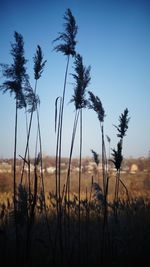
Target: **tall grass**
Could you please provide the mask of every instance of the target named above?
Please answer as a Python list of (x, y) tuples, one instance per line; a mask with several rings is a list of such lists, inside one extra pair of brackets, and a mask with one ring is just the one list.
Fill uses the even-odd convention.
[[(88, 99), (86, 97), (87, 88), (91, 80), (90, 74), (91, 68), (84, 66), (82, 56), (75, 51), (76, 41), (77, 27), (75, 19), (70, 9), (67, 9), (64, 18), (65, 22), (64, 27), (64, 32), (60, 33), (54, 42), (62, 42), (54, 47), (54, 51), (63, 53), (67, 59), (62, 95), (57, 97), (55, 104), (56, 155), (55, 160), (56, 171), (55, 174), (55, 193), (50, 192), (47, 198), (45, 190), (43, 171), (42, 140), (38, 105), (39, 101), (37, 94), (38, 81), (41, 76), (46, 63), (43, 59), (42, 49), (38, 45), (34, 58), (34, 73), (35, 83), (34, 92), (30, 85), (25, 67), (26, 61), (24, 57), (23, 39), (21, 35), (15, 32), (15, 42), (12, 46), (11, 54), (14, 61), (11, 66), (2, 64), (3, 74), (6, 79), (0, 88), (4, 93), (7, 91), (14, 94), (16, 102), (15, 125), (14, 155), (13, 186), (14, 195), (13, 200), (14, 205), (13, 209), (15, 214), (15, 224), (17, 247), (16, 251), (19, 255), (19, 259), (23, 258), (24, 266), (43, 266), (38, 255), (34, 256), (34, 252), (42, 252), (45, 266), (75, 266), (79, 265), (86, 266), (98, 266), (99, 263), (102, 266), (120, 266), (117, 256), (118, 254), (121, 260), (122, 254), (119, 250), (118, 241), (120, 237), (124, 239), (124, 233), (121, 229), (119, 238), (117, 237), (117, 229), (114, 223), (114, 213), (120, 224), (120, 230), (125, 219), (128, 223), (130, 219), (128, 216), (131, 211), (132, 202), (121, 202), (119, 196), (120, 182), (128, 195), (128, 189), (121, 179), (121, 166), (123, 158), (122, 152), (123, 142), (128, 126), (129, 121), (128, 114), (128, 109), (125, 109), (123, 114), (119, 117), (119, 125), (115, 126), (118, 132), (119, 141), (117, 145), (117, 149), (112, 149), (112, 160), (110, 157), (110, 139), (107, 135), (107, 140), (109, 144), (109, 151), (107, 156), (106, 150), (104, 124), (105, 112), (101, 100), (90, 91)], [(101, 145), (102, 165), (102, 191), (100, 185), (93, 180), (93, 173), (91, 176), (91, 185), (88, 193), (88, 187), (85, 188), (85, 198), (82, 197), (81, 187), (82, 183), (82, 158), (83, 136), (83, 110), (87, 107), (93, 110), (97, 115), (100, 128), (100, 141), (97, 146)], [(70, 58), (72, 56), (74, 59), (74, 72), (72, 76), (74, 80), (74, 90), (70, 102), (74, 104), (75, 110), (67, 170), (66, 180), (62, 192), (61, 189), (61, 169), (63, 137), (63, 128), (66, 88)], [(16, 179), (16, 162), (18, 110), (25, 107), (29, 112), (29, 125), (27, 125), (27, 136), (23, 160), (23, 164), (21, 176), (21, 182), (17, 192)], [(77, 177), (78, 185), (76, 195), (71, 190), (71, 167), (76, 134), (78, 125), (79, 125), (79, 169)], [(34, 111), (36, 111), (37, 119), (37, 130), (34, 165), (33, 186), (31, 182), (30, 161), (30, 136), (32, 125)], [(114, 199), (113, 203), (109, 202), (108, 198), (110, 175), (108, 164), (108, 159), (115, 163), (116, 173)], [(6, 206), (2, 204), (0, 218), (5, 231), (11, 226), (8, 215), (6, 225), (4, 219), (6, 211)], [(28, 189), (26, 188), (24, 180), (24, 172), (25, 164), (28, 164)], [(97, 167), (100, 161), (97, 153), (93, 150), (91, 150)], [(120, 211), (121, 217), (117, 216)], [(22, 237), (22, 246), (20, 241)]]
[(56, 187), (56, 197), (58, 193), (59, 205), (60, 209), (61, 195), (60, 177), (61, 173), (61, 160), (62, 140), (63, 120), (64, 106), (66, 90), (67, 77), (68, 73), (69, 64), (70, 56), (74, 57), (76, 53), (75, 50), (76, 42), (75, 38), (76, 38), (77, 31), (77, 27), (75, 19), (70, 9), (68, 8), (65, 13), (64, 18), (65, 21), (64, 25), (65, 31), (60, 33), (58, 37), (53, 41), (55, 42), (59, 41), (63, 42), (54, 47), (54, 50), (56, 50), (56, 52), (60, 52), (64, 54), (67, 58), (67, 62), (66, 67), (64, 81), (63, 90), (60, 107), (59, 112), (59, 120), (57, 137), (56, 154), (56, 186), (58, 186), (58, 190)]
[(81, 177), (81, 167), (82, 147), (82, 109), (86, 107), (87, 101), (85, 97), (86, 92), (86, 88), (88, 87), (90, 80), (90, 67), (86, 68), (83, 64), (83, 60), (80, 54), (77, 54), (75, 59), (74, 66), (75, 74), (71, 74), (75, 80), (74, 94), (72, 97), (70, 102), (73, 102), (75, 106), (76, 111), (75, 116), (73, 130), (71, 144), (69, 160), (69, 164), (68, 171), (66, 186), (66, 190), (68, 190), (68, 199), (69, 201), (70, 183), (70, 168), (72, 155), (74, 143), (75, 136), (78, 123), (78, 119), (80, 115), (80, 150), (79, 155), (80, 153), (79, 162), (79, 199), (80, 201), (80, 197)]
[[(64, 18), (65, 21), (64, 26), (65, 31), (60, 33), (59, 33), (58, 37), (53, 41), (56, 42), (61, 41), (61, 43), (55, 46), (54, 49), (56, 52), (60, 52), (64, 54), (67, 58), (67, 62), (66, 67), (64, 80), (63, 89), (60, 105), (59, 114), (59, 120), (57, 130), (56, 151), (56, 197), (58, 201), (57, 200), (58, 221), (60, 231), (59, 232), (60, 241), (60, 245), (62, 253), (61, 252), (62, 256), (63, 257), (63, 253), (62, 236), (62, 229), (61, 231), (62, 226), (61, 217), (62, 219), (61, 202), (62, 195), (61, 192), (61, 164), (62, 144), (63, 124), (64, 105), (65, 101), (66, 87), (68, 71), (69, 66), (70, 56), (74, 57), (76, 53), (75, 51), (76, 41), (77, 27), (75, 19), (70, 9), (68, 8), (65, 13)], [(62, 263), (64, 261), (62, 257)]]
[(130, 118), (129, 119), (128, 114), (129, 112), (127, 108), (126, 108), (119, 118), (119, 125), (117, 126), (115, 126), (118, 132), (117, 137), (121, 138), (120, 139), (117, 145), (117, 149), (112, 149), (112, 155), (113, 157), (112, 162), (114, 163), (116, 170), (116, 174), (115, 191), (114, 195), (115, 211), (115, 215), (117, 218), (117, 209), (119, 197), (119, 189), (120, 181), (126, 190), (127, 194), (128, 197), (128, 192), (126, 187), (122, 181), (121, 180), (120, 174), (121, 170), (121, 166), (123, 158), (122, 152), (123, 146), (123, 138), (125, 137), (127, 129), (128, 129), (128, 125)]
[[(37, 87), (37, 83), (39, 79), (40, 78), (44, 68), (46, 61), (43, 61), (43, 55), (41, 47), (38, 44), (37, 48), (36, 53), (33, 59), (34, 61), (34, 74), (35, 82), (34, 93), (31, 89), (30, 98), (30, 103), (31, 107), (28, 111), (30, 114), (29, 126), (27, 136), (27, 140), (25, 150), (23, 166), (21, 176), (21, 184), (23, 180), (24, 170), (26, 159), (27, 153), (29, 146), (29, 142), (31, 129), (33, 116), (34, 111), (36, 110), (38, 114), (37, 107), (38, 103), (39, 103), (39, 99), (37, 95), (36, 96)], [(38, 115), (37, 116), (37, 122), (38, 120)], [(30, 182), (29, 183), (30, 185)]]
[(17, 222), (17, 203), (16, 196), (17, 192), (16, 181), (16, 164), (17, 144), (17, 140), (18, 118), (18, 110), (26, 107), (27, 106), (28, 94), (29, 85), (28, 80), (28, 76), (26, 73), (26, 69), (25, 65), (27, 61), (24, 56), (24, 43), (22, 35), (17, 32), (14, 32), (14, 35), (15, 43), (11, 44), (11, 49), (10, 53), (13, 59), (13, 63), (9, 66), (10, 65), (2, 65), (3, 69), (3, 77), (6, 78), (6, 79), (0, 87), (0, 88), (3, 92), (4, 93), (8, 91), (11, 95), (14, 94), (15, 98), (15, 125), (14, 146), (14, 154), (13, 175), (13, 181), (14, 203), (14, 212), (15, 216), (16, 232), (16, 242), (17, 249), (19, 245), (18, 242), (19, 242)]

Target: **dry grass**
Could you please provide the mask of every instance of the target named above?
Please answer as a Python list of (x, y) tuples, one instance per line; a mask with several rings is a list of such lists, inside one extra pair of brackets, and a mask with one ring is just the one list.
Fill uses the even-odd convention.
[[(86, 194), (82, 194), (81, 207), (81, 220), (80, 224), (81, 230), (81, 235), (80, 254), (78, 250), (78, 201), (77, 196), (72, 194), (70, 202), (70, 212), (71, 212), (69, 229), (67, 223), (67, 215), (65, 212), (65, 205), (62, 214), (62, 226), (63, 248), (63, 260), (64, 266), (77, 266), (80, 261), (81, 266), (97, 266), (102, 262), (106, 264), (102, 266), (105, 266), (118, 266), (133, 266), (138, 263), (144, 265), (147, 259), (149, 261), (149, 252), (150, 232), (149, 228), (150, 222), (150, 216), (149, 212), (150, 204), (150, 200), (137, 197), (132, 199), (128, 202), (120, 200), (118, 204), (118, 220), (116, 223), (111, 206), (110, 206), (108, 223), (109, 229), (109, 239), (107, 239), (104, 255), (102, 255), (103, 221), (103, 213), (101, 204), (92, 199), (89, 203), (86, 198)], [(40, 202), (40, 194), (37, 202), (35, 222), (32, 231), (32, 236), (30, 260), (30, 266), (62, 266), (62, 257), (59, 239), (57, 232), (56, 199), (53, 193), (50, 194), (46, 193), (46, 203), (48, 215), (48, 219), (51, 235), (51, 242), (49, 242), (47, 225), (46, 224), (44, 211)], [(0, 231), (1, 261), (7, 266), (10, 264), (15, 263), (15, 241), (13, 215), (12, 198), (11, 193), (2, 193), (0, 199), (0, 211), (1, 217), (0, 222)], [(19, 228), (20, 236), (22, 236), (19, 252), (22, 258), (22, 266), (29, 266), (24, 255), (25, 251), (26, 229), (24, 224)], [(8, 206), (8, 198), (10, 203)], [(10, 257), (6, 257), (9, 253)]]

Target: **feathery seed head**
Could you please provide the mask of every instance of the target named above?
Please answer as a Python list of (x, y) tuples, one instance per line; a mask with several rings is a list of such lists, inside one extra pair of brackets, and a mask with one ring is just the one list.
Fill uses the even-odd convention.
[(44, 62), (43, 59), (43, 55), (41, 47), (38, 45), (37, 48), (36, 53), (33, 59), (34, 61), (34, 76), (37, 81), (39, 78), (40, 78), (44, 68), (46, 61), (47, 63), (46, 59)]
[(99, 162), (100, 162), (99, 157), (99, 155), (93, 150), (91, 150), (91, 151), (93, 155), (94, 160), (97, 166), (98, 166)]
[(104, 109), (102, 105), (101, 101), (98, 96), (95, 96), (91, 91), (87, 92), (89, 93), (89, 97), (88, 106), (89, 109), (92, 109), (97, 113), (99, 121), (102, 122), (104, 121), (105, 113)]
[(75, 63), (74, 61), (75, 68), (74, 66), (75, 74), (72, 74), (72, 75), (75, 80), (75, 84), (74, 93), (70, 102), (74, 102), (76, 109), (80, 109), (86, 107), (87, 103), (87, 101), (85, 98), (86, 89), (89, 84), (91, 78), (90, 75), (90, 69), (91, 71), (90, 65), (87, 69), (83, 64), (83, 60), (80, 54), (77, 54), (75, 58)]
[(117, 150), (113, 149), (112, 148), (113, 153), (112, 154), (113, 158), (112, 162), (113, 162), (117, 171), (120, 169), (123, 158), (122, 153), (122, 144), (121, 140), (120, 140), (117, 145)]
[(27, 74), (26, 75), (26, 70), (25, 65), (27, 61), (24, 56), (24, 43), (22, 35), (16, 32), (14, 33), (15, 43), (11, 44), (11, 52), (10, 52), (13, 58), (13, 63), (10, 65), (5, 64), (1, 64), (3, 75), (6, 79), (0, 87), (0, 88), (3, 92), (4, 93), (8, 91), (10, 92), (10, 94), (14, 93), (18, 109), (19, 108), (21, 108), (26, 107), (26, 103), (24, 95), (24, 90), (26, 86), (27, 82), (29, 78)]
[(59, 33), (58, 39), (57, 37), (54, 41), (60, 41), (58, 40), (62, 41), (62, 44), (60, 44), (53, 48), (58, 52), (62, 52), (65, 55), (70, 55), (75, 56), (76, 52), (75, 51), (76, 40), (75, 39), (77, 32), (78, 27), (77, 27), (75, 19), (70, 9), (67, 9), (64, 16), (64, 20), (66, 21), (64, 24), (65, 32), (63, 33)]
[(127, 128), (128, 130), (128, 125), (130, 118), (129, 119), (128, 114), (129, 112), (127, 108), (126, 108), (119, 118), (119, 125), (117, 126), (114, 125), (117, 129), (119, 133), (116, 135), (122, 139), (126, 134)]

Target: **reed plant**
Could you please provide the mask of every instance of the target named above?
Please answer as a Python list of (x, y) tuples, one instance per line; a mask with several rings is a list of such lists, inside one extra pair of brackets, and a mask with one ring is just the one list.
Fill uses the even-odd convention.
[[(34, 74), (35, 82), (34, 93), (31, 89), (30, 94), (30, 99), (29, 97), (30, 102), (29, 103), (31, 107), (28, 110), (29, 114), (30, 112), (30, 117), (28, 130), (27, 135), (27, 139), (26, 143), (25, 150), (23, 165), (21, 176), (21, 184), (23, 180), (24, 170), (26, 159), (27, 153), (29, 146), (29, 142), (31, 129), (33, 116), (34, 111), (36, 110), (38, 114), (37, 106), (40, 103), (39, 98), (36, 94), (37, 88), (37, 83), (40, 78), (42, 73), (44, 69), (45, 63), (46, 65), (46, 61), (47, 60), (43, 61), (43, 55), (41, 47), (38, 44), (37, 49), (34, 58), (33, 57), (34, 63)], [(37, 121), (38, 119), (38, 115), (37, 116)], [(30, 186), (30, 181), (29, 184)], [(29, 163), (28, 165), (30, 165)]]
[(128, 116), (129, 111), (128, 111), (127, 107), (119, 117), (119, 124), (118, 126), (114, 125), (118, 132), (117, 135), (118, 138), (119, 136), (119, 141), (117, 145), (117, 149), (112, 149), (112, 158), (113, 156), (112, 162), (113, 162), (116, 169), (116, 174), (115, 189), (114, 198), (115, 210), (114, 208), (116, 219), (117, 217), (117, 209), (119, 198), (119, 187), (120, 183), (123, 185), (127, 193), (127, 198), (128, 196), (128, 191), (125, 185), (122, 181), (120, 176), (121, 172), (121, 168), (123, 157), (122, 153), (123, 145), (123, 140), (126, 135), (126, 132), (128, 128), (128, 124), (130, 119)]
[[(91, 67), (90, 66), (86, 68), (83, 64), (83, 60), (81, 55), (77, 54), (75, 59), (74, 66), (75, 73), (73, 74), (72, 75), (75, 81), (74, 92), (70, 101), (74, 103), (76, 111), (75, 116), (73, 129), (72, 136), (70, 152), (69, 159), (69, 163), (67, 176), (66, 187), (66, 192), (68, 192), (68, 204), (70, 200), (70, 170), (72, 155), (74, 143), (75, 136), (78, 123), (78, 118), (80, 118), (80, 140), (79, 145), (80, 143), (79, 154), (79, 166), (78, 187), (78, 191), (79, 211), (79, 247), (80, 245), (81, 238), (80, 233), (80, 219), (81, 221), (80, 215), (81, 195), (81, 184), (82, 164), (82, 116), (82, 112), (83, 108), (85, 108), (87, 104), (86, 95), (86, 90), (88, 86), (91, 79), (90, 74)], [(69, 211), (69, 207), (68, 205), (68, 209)]]
[(101, 202), (103, 209), (103, 217), (102, 236), (101, 255), (101, 264), (103, 265), (107, 264), (107, 259), (106, 255), (108, 256), (110, 253), (110, 246), (109, 241), (110, 239), (109, 234), (108, 215), (108, 200), (107, 202), (108, 196), (109, 179), (108, 166), (108, 162), (107, 158), (105, 142), (104, 136), (104, 125), (105, 111), (103, 107), (102, 103), (99, 97), (94, 95), (93, 93), (89, 91), (89, 98), (88, 107), (96, 112), (100, 125), (101, 134), (102, 146), (102, 166), (103, 186), (103, 194), (99, 194), (101, 197)]
[(105, 111), (103, 107), (102, 103), (99, 97), (94, 95), (91, 91), (88, 91), (89, 95), (88, 108), (94, 110), (96, 113), (97, 114), (100, 125), (101, 134), (102, 142), (102, 160), (103, 178), (103, 193), (106, 197), (107, 196), (108, 186), (107, 167), (107, 159), (105, 143), (104, 136), (104, 123)]
[(95, 176), (97, 176), (97, 181), (100, 186), (99, 176), (99, 174), (98, 167), (100, 162), (100, 158), (98, 153), (92, 149), (91, 150), (95, 164), (96, 164), (96, 171)]
[[(81, 55), (75, 51), (76, 41), (77, 27), (75, 19), (70, 9), (67, 9), (64, 16), (64, 32), (59, 33), (58, 37), (53, 42), (61, 42), (54, 47), (54, 51), (63, 53), (67, 58), (62, 95), (57, 97), (55, 103), (55, 118), (56, 148), (55, 165), (56, 169), (55, 176), (55, 192), (49, 192), (48, 198), (46, 203), (46, 196), (43, 172), (42, 138), (41, 133), (39, 109), (40, 103), (37, 93), (38, 81), (40, 79), (46, 63), (41, 47), (38, 45), (33, 59), (34, 63), (34, 73), (35, 85), (33, 90), (30, 84), (25, 65), (27, 61), (24, 56), (24, 44), (22, 35), (16, 32), (14, 33), (15, 41), (12, 45), (11, 54), (13, 57), (13, 65), (9, 65), (1, 64), (3, 71), (3, 77), (6, 79), (0, 87), (4, 94), (7, 91), (15, 95), (16, 106), (15, 117), (15, 130), (13, 176), (13, 199), (15, 219), (15, 228), (16, 256), (18, 252), (20, 258), (17, 262), (21, 265), (21, 257), (25, 267), (29, 265), (33, 266), (43, 266), (43, 262), (39, 265), (40, 257), (35, 252), (44, 251), (44, 264), (47, 266), (75, 266), (79, 265), (96, 266), (100, 263), (103, 266), (120, 266), (116, 256), (123, 257), (117, 246), (117, 251), (115, 246), (119, 239), (125, 236), (123, 230), (119, 232), (120, 236), (116, 239), (116, 233), (118, 229), (114, 223), (114, 213), (116, 219), (120, 211), (120, 220), (125, 230), (124, 218), (128, 223), (131, 222), (130, 213), (135, 214), (137, 207), (137, 203), (128, 202), (124, 202), (119, 199), (120, 183), (124, 188), (128, 197), (128, 189), (121, 179), (121, 169), (123, 158), (122, 152), (123, 148), (123, 141), (127, 131), (130, 118), (128, 116), (128, 109), (125, 109), (119, 118), (119, 125), (115, 126), (119, 140), (117, 145), (117, 149), (112, 149), (112, 161), (116, 169), (114, 200), (113, 204), (108, 202), (108, 195), (110, 172), (109, 173), (108, 163), (110, 159), (110, 138), (106, 136), (109, 146), (108, 157), (106, 151), (104, 126), (105, 112), (101, 100), (90, 91), (88, 99), (86, 95), (91, 79), (90, 75), (91, 67), (86, 67), (83, 63), (83, 59)], [(101, 143), (102, 165), (102, 190), (99, 183), (95, 182), (92, 174), (89, 195), (87, 184), (85, 187), (85, 199), (81, 193), (82, 177), (83, 118), (83, 110), (87, 107), (96, 112), (100, 127)], [(74, 104), (75, 110), (67, 170), (63, 189), (61, 192), (61, 173), (63, 130), (64, 110), (67, 80), (70, 59), (71, 55), (74, 59), (74, 72), (72, 76), (74, 80), (74, 90), (70, 102)], [(17, 145), (18, 109), (25, 108), (27, 115), (29, 112), (29, 124), (27, 123), (27, 136), (24, 156), (21, 156), (23, 163), (20, 182), (19, 186), (16, 185), (16, 161)], [(71, 187), (72, 180), (71, 171), (73, 153), (77, 131), (79, 126), (79, 156), (77, 184), (77, 194), (73, 194)], [(34, 112), (36, 112), (37, 120), (37, 132), (35, 150), (33, 181), (33, 187), (31, 186), (30, 157), (30, 138)], [(0, 237), (6, 229), (10, 227), (8, 213), (7, 209), (10, 209), (10, 200), (6, 203), (0, 203)], [(28, 187), (25, 186), (24, 179), (24, 171), (26, 163), (28, 167)], [(97, 168), (100, 162), (99, 155), (93, 150), (91, 150)], [(114, 252), (116, 262), (112, 260)], [(44, 236), (43, 240), (41, 232)], [(6, 223), (5, 218), (8, 218)], [(129, 245), (128, 239), (126, 242)]]
[(59, 200), (59, 207), (60, 209), (61, 195), (60, 179), (61, 171), (61, 163), (62, 143), (62, 139), (63, 121), (64, 105), (65, 101), (66, 87), (67, 79), (69, 64), (70, 56), (74, 57), (76, 54), (75, 48), (76, 44), (76, 36), (78, 27), (77, 27), (75, 19), (70, 9), (68, 8), (65, 13), (64, 18), (65, 21), (64, 26), (64, 32), (60, 32), (58, 36), (53, 42), (56, 42), (61, 41), (61, 43), (55, 46), (54, 49), (56, 52), (60, 52), (64, 54), (67, 58), (67, 62), (66, 67), (64, 81), (63, 90), (60, 104), (59, 115), (59, 120), (57, 132), (56, 151), (56, 195)]
[[(56, 146), (56, 170), (55, 174), (56, 189), (57, 209), (59, 230), (60, 248), (62, 252), (62, 258), (63, 256), (62, 234), (62, 207), (61, 180), (61, 163), (62, 145), (63, 123), (64, 106), (65, 100), (66, 88), (68, 72), (70, 57), (74, 57), (76, 54), (75, 50), (76, 42), (76, 36), (78, 27), (77, 27), (75, 18), (74, 17), (70, 9), (68, 8), (65, 13), (64, 18), (65, 22), (64, 25), (64, 32), (60, 32), (58, 36), (53, 42), (57, 42), (61, 41), (61, 43), (55, 46), (54, 49), (56, 52), (60, 52), (64, 54), (67, 58), (67, 62), (65, 72), (63, 88), (62, 96), (56, 99), (61, 99), (60, 100), (59, 113), (59, 118), (58, 123), (56, 130), (57, 128)], [(56, 110), (57, 112), (57, 107)], [(57, 104), (57, 100), (56, 101)]]
[(26, 72), (26, 66), (27, 60), (25, 59), (24, 52), (24, 42), (23, 38), (21, 34), (17, 32), (14, 32), (14, 37), (15, 41), (16, 42), (11, 44), (11, 49), (10, 53), (14, 62), (10, 65), (4, 64), (2, 65), (3, 71), (3, 77), (6, 78), (6, 79), (0, 87), (0, 88), (3, 92), (4, 93), (8, 91), (10, 95), (14, 94), (15, 102), (15, 125), (14, 146), (14, 156), (13, 173), (13, 177), (14, 207), (15, 220), (16, 230), (16, 239), (17, 245), (16, 243), (17, 249), (19, 245), (18, 243), (19, 237), (18, 239), (17, 220), (17, 205), (16, 198), (17, 194), (16, 177), (16, 167), (17, 145), (17, 140), (18, 118), (18, 110), (27, 107), (29, 88), (30, 90), (29, 83), (29, 78)]

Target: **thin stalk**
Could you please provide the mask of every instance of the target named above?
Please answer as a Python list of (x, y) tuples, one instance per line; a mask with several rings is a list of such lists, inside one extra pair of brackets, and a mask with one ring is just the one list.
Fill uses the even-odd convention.
[(17, 141), (17, 130), (18, 114), (17, 101), (16, 99), (16, 103), (15, 116), (15, 133), (14, 148), (14, 163), (13, 167), (14, 185), (13, 184), (14, 188), (14, 211), (16, 216), (16, 157)]
[(61, 168), (61, 158), (62, 142), (62, 136), (63, 122), (63, 118), (64, 106), (65, 94), (66, 90), (66, 86), (68, 71), (70, 55), (68, 55), (67, 60), (66, 70), (65, 73), (64, 84), (62, 100), (61, 111), (60, 120), (59, 137), (59, 141), (58, 158), (58, 190), (59, 200), (59, 204), (61, 201), (61, 188), (60, 184)]
[(88, 200), (88, 195), (87, 186), (86, 189), (86, 224), (85, 228), (86, 236), (86, 266), (89, 266), (89, 224), (90, 210), (90, 206), (89, 208), (90, 204), (90, 200)]
[(103, 216), (103, 223), (102, 240), (101, 255), (102, 263), (105, 264), (105, 260), (107, 263), (107, 254), (109, 251), (109, 234), (108, 217), (108, 206), (107, 202), (108, 194), (109, 178), (108, 173), (108, 163), (107, 159), (105, 143), (104, 136), (104, 130), (103, 125), (101, 125), (102, 141), (102, 160), (103, 178), (103, 187), (104, 199)]
[[(38, 129), (39, 142), (40, 148), (40, 154), (41, 158), (40, 163), (40, 168), (42, 184), (42, 188), (44, 204), (44, 208), (46, 221), (48, 232), (49, 239), (51, 246), (52, 244), (52, 242), (50, 229), (48, 221), (48, 219), (46, 207), (45, 192), (44, 180), (43, 173), (43, 164), (42, 149), (42, 145), (41, 134), (40, 125), (39, 114), (38, 107), (36, 111), (37, 115)], [(53, 250), (53, 245), (52, 248)]]
[[(54, 259), (54, 263), (55, 261), (56, 254), (57, 238), (59, 227), (59, 210), (60, 208), (58, 194), (58, 176), (59, 172), (58, 159), (59, 146), (60, 140), (60, 124), (61, 116), (62, 102), (62, 98), (60, 98), (59, 114), (58, 125), (57, 124), (57, 108), (56, 106), (55, 112), (55, 133), (57, 128), (56, 146), (55, 163), (55, 192), (56, 202), (57, 222), (56, 230), (55, 234), (54, 243), (54, 255), (53, 253)], [(56, 105), (56, 101), (55, 104)]]
[[(28, 153), (27, 151), (28, 155), (28, 161), (27, 159), (28, 167), (28, 184), (29, 198), (29, 205), (31, 202), (31, 184), (30, 169), (30, 156), (29, 145), (28, 148)], [(26, 125), (27, 137), (28, 135), (28, 123), (27, 112), (25, 109), (26, 117)]]
[(80, 221), (80, 206), (81, 202), (80, 204), (81, 200), (81, 178), (82, 168), (82, 164), (81, 166), (82, 162), (81, 163), (82, 159), (82, 109), (80, 109), (80, 149), (79, 164), (79, 223)]
[[(22, 184), (24, 172), (25, 165), (28, 149), (30, 136), (32, 121), (34, 109), (32, 108), (31, 114), (30, 117), (29, 127), (27, 137), (27, 139), (25, 151), (23, 164), (21, 176), (21, 184)], [(37, 80), (35, 80), (35, 85), (34, 94), (36, 94), (37, 84)]]
[(127, 188), (121, 179), (119, 177), (119, 181), (125, 189), (128, 201), (128, 203), (130, 199), (129, 196), (128, 189)]
[[(120, 180), (121, 168), (121, 164), (120, 167), (117, 171), (116, 176), (115, 191), (115, 215), (117, 219), (118, 204), (119, 196), (119, 188)], [(123, 140), (123, 136), (120, 140), (121, 146), (121, 152), (122, 154)]]
[(18, 118), (18, 114), (17, 99), (16, 100), (15, 117), (15, 131), (14, 148), (14, 156), (13, 173), (13, 189), (14, 193), (13, 191), (14, 196), (13, 194), (14, 210), (15, 224), (16, 244), (16, 261), (17, 263), (18, 256), (17, 254), (19, 246), (18, 241), (18, 234), (17, 217), (17, 213), (16, 192), (16, 158), (17, 142), (17, 130)]
[(105, 148), (104, 133), (103, 125), (101, 124), (100, 123), (102, 138), (102, 163), (103, 177), (103, 192), (105, 197), (106, 193), (106, 155), (105, 155), (106, 153)]
[(31, 233), (34, 222), (35, 215), (35, 211), (37, 200), (37, 191), (38, 179), (36, 163), (34, 165), (34, 187), (33, 198), (33, 202), (31, 206), (30, 215), (30, 219), (28, 223), (27, 232), (27, 242), (26, 240), (27, 244), (27, 262), (29, 265), (31, 258), (30, 260), (31, 254)]
[(115, 189), (115, 202), (117, 202), (118, 191), (119, 179), (119, 169), (116, 174), (116, 178)]
[(70, 151), (69, 159), (68, 168), (66, 182), (65, 197), (68, 196), (68, 203), (70, 200), (70, 176), (71, 166), (72, 156), (74, 144), (76, 132), (78, 120), (79, 115), (79, 111), (76, 110), (74, 121), (72, 136)]
[[(62, 143), (62, 139), (63, 121), (64, 104), (65, 98), (66, 86), (68, 71), (70, 55), (68, 55), (64, 81), (63, 91), (62, 100), (60, 107), (59, 118), (58, 128), (56, 146), (56, 187), (57, 185), (56, 191), (58, 196), (57, 217), (58, 219), (57, 224), (59, 228), (59, 240), (61, 252), (61, 257), (62, 263), (63, 265), (63, 251), (62, 232), (62, 221), (61, 198), (61, 161)], [(57, 232), (56, 233), (57, 235)]]
[(80, 208), (81, 210), (81, 179), (82, 167), (81, 163), (82, 165), (82, 107), (80, 110), (80, 154), (79, 158), (80, 156), (79, 161), (79, 192), (78, 190), (79, 198), (79, 216), (78, 214), (79, 218), (79, 262), (80, 264), (81, 253), (80, 255), (81, 239), (81, 213), (80, 215), (81, 211)]
[[(57, 210), (57, 215), (58, 213), (58, 206), (59, 208), (58, 199), (58, 153), (59, 149), (60, 135), (60, 126), (61, 114), (62, 104), (62, 100), (60, 100), (59, 115), (58, 125), (57, 136), (56, 145), (56, 149), (55, 164), (55, 169), (56, 167), (55, 174), (55, 188), (56, 186), (55, 191), (56, 200)], [(55, 127), (56, 129), (56, 126)]]
[[(73, 127), (72, 137), (70, 151), (68, 167), (67, 176), (66, 178), (65, 189), (64, 195), (62, 195), (62, 202), (64, 197), (65, 201), (65, 211), (66, 209), (66, 201), (67, 199), (68, 209), (67, 219), (68, 227), (68, 247), (70, 251), (70, 233), (71, 235), (70, 230), (70, 182), (71, 184), (70, 178), (71, 166), (72, 156), (74, 144), (76, 132), (78, 120), (79, 114), (79, 110), (76, 110), (75, 115)], [(66, 223), (64, 220), (64, 224), (65, 232), (66, 234)], [(66, 235), (66, 241), (67, 239), (67, 233)]]

